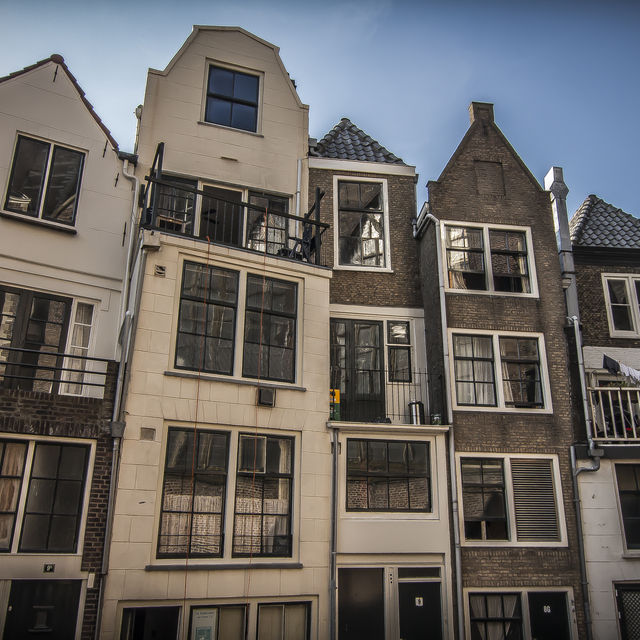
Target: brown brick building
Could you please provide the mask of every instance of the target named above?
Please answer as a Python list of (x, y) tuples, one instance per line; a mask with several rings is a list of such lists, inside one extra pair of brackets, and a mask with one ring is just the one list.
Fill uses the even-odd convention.
[(454, 469), (450, 469), (453, 511), (454, 541), (462, 583), (455, 585), (462, 602), (461, 620), (467, 637), (488, 637), (489, 630), (498, 637), (547, 638), (583, 638), (584, 622), (569, 451), (573, 438), (565, 325), (565, 307), (549, 195), (539, 185), (494, 122), (493, 105), (473, 102), (470, 108), (471, 126), (437, 181), (429, 182), (429, 199), (418, 219), (421, 282), (426, 326), (443, 328), (443, 340), (436, 331), (426, 333), (430, 379), (440, 378), (451, 393), (448, 397), (432, 385), (432, 405), (449, 417), (455, 444)]

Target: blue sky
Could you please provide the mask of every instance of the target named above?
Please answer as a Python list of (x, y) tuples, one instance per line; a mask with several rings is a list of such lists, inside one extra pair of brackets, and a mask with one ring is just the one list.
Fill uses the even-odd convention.
[(640, 100), (640, 1), (626, 0), (564, 2), (507, 0), (352, 0), (320, 2), (237, 0), (235, 4), (213, 0), (153, 1), (0, 0), (0, 24), (4, 25), (0, 47), (0, 76), (59, 52), (124, 151), (133, 149), (135, 122), (133, 110), (143, 99), (147, 67), (163, 68), (190, 33), (192, 24), (238, 25), (279, 46), (285, 66), (296, 81), (301, 99), (310, 106), (310, 136), (321, 137), (344, 115), (419, 171), (419, 205), (426, 196), (425, 182), (438, 177), (469, 125), (467, 106), (473, 100), (494, 102), (497, 123), (540, 182), (552, 164), (564, 167), (571, 214), (590, 192), (636, 216), (640, 216), (637, 151), (640, 147), (638, 104)]

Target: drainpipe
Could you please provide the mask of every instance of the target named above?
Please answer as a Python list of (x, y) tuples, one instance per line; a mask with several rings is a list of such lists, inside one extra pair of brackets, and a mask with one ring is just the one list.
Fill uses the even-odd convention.
[(113, 525), (113, 516), (120, 458), (120, 447), (125, 425), (120, 419), (124, 392), (125, 370), (130, 357), (132, 344), (131, 321), (132, 312), (129, 308), (130, 280), (135, 238), (137, 237), (137, 206), (140, 184), (139, 180), (133, 174), (128, 172), (129, 166), (129, 160), (123, 160), (123, 175), (134, 183), (134, 191), (129, 226), (129, 239), (127, 251), (122, 297), (119, 314), (119, 325), (121, 332), (121, 355), (117, 378), (111, 426), (111, 435), (113, 439), (111, 472), (110, 479), (105, 532), (96, 617), (95, 638), (99, 638), (101, 627), (104, 596), (104, 587), (108, 568), (110, 547)]
[(330, 549), (330, 582), (329, 586), (330, 616), (330, 640), (336, 640), (337, 634), (336, 624), (337, 608), (337, 579), (337, 563), (336, 559), (337, 551), (337, 516), (338, 494), (338, 453), (339, 449), (338, 434), (338, 430), (334, 428), (332, 439), (332, 484), (331, 507), (331, 526)]
[(448, 440), (448, 450), (451, 479), (451, 490), (452, 524), (454, 540), (454, 565), (456, 588), (458, 635), (459, 640), (465, 637), (464, 628), (463, 601), (461, 567), (461, 553), (460, 530), (458, 503), (458, 482), (455, 458), (455, 446), (453, 434), (453, 414), (451, 404), (450, 360), (447, 331), (446, 303), (443, 270), (441, 262), (442, 256), (440, 220), (428, 211), (428, 202), (423, 208), (414, 224), (413, 238), (418, 238), (428, 226), (430, 221), (435, 225), (438, 278), (441, 324), (447, 418), (449, 427)]

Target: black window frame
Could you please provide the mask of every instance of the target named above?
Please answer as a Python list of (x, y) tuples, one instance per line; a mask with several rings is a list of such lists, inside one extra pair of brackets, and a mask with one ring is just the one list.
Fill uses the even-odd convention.
[[(191, 605), (189, 609), (189, 617), (188, 638), (192, 638), (197, 629), (194, 629), (194, 612), (202, 610), (216, 610), (216, 626), (213, 636), (208, 640), (226, 640), (220, 634), (220, 611), (235, 609), (242, 610), (243, 618), (243, 629), (241, 634), (238, 638), (246, 639), (249, 603), (229, 603), (231, 604), (199, 605)], [(196, 635), (195, 638), (201, 637)]]
[[(640, 549), (640, 463), (615, 464), (616, 483), (620, 505), (620, 511), (622, 520), (624, 539), (627, 549)], [(629, 489), (621, 488), (621, 468), (632, 470), (635, 489)], [(633, 536), (632, 526), (637, 532), (636, 536)], [(631, 539), (637, 536), (636, 540)]]
[[(240, 432), (238, 436), (238, 446), (234, 508), (233, 536), (231, 554), (233, 558), (272, 557), (291, 557), (293, 552), (293, 503), (295, 447), (295, 437), (286, 436)], [(265, 483), (284, 481), (288, 482), (288, 513), (284, 514), (265, 510)], [(284, 472), (269, 470), (269, 443), (276, 444), (280, 441), (285, 441), (289, 443), (289, 472)], [(260, 500), (261, 506), (260, 511), (248, 511), (239, 509), (241, 478), (247, 478), (251, 480), (251, 490), (255, 489), (258, 479), (262, 483), (261, 498), (249, 497), (250, 502)], [(257, 536), (237, 533), (237, 527), (240, 520), (239, 516), (258, 517), (260, 522), (259, 551), (254, 551), (253, 539)], [(279, 533), (272, 536), (265, 536), (264, 530), (265, 524), (265, 516), (286, 516), (286, 534)], [(243, 439), (255, 439), (253, 469), (248, 466), (242, 467), (241, 458), (244, 454), (243, 447)], [(257, 443), (264, 440), (264, 467), (259, 467), (257, 463), (258, 448)], [(268, 537), (273, 537), (272, 550), (267, 552), (265, 542)], [(239, 538), (250, 538), (248, 543), (238, 543)], [(248, 551), (238, 551), (244, 547)]]
[[(388, 219), (386, 208), (384, 182), (380, 181), (345, 180), (340, 178), (337, 183), (337, 193), (335, 194), (338, 204), (337, 239), (337, 264), (341, 267), (347, 267), (357, 269), (385, 269), (389, 267), (387, 263)], [(376, 185), (379, 189), (377, 196), (379, 200), (379, 206), (375, 208), (364, 206), (354, 206), (342, 202), (341, 194), (343, 184), (358, 186), (359, 200), (362, 205), (363, 199), (361, 193), (362, 187)], [(368, 213), (380, 217), (381, 227), (379, 239), (371, 237), (364, 237), (362, 220)], [(360, 262), (343, 260), (343, 242), (357, 237), (359, 244)], [(365, 262), (364, 244), (367, 240), (381, 243), (381, 251), (372, 255), (381, 257), (381, 264), (371, 264)], [(342, 219), (351, 214), (360, 214), (359, 228), (360, 232), (357, 236), (350, 233), (343, 233), (345, 224)]]
[[(163, 473), (163, 484), (156, 550), (156, 558), (211, 558), (222, 557), (224, 553), (224, 543), (227, 486), (229, 473), (230, 432), (224, 431), (210, 430), (176, 427), (169, 427), (167, 434), (167, 445)], [(219, 552), (215, 553), (199, 553), (193, 550), (194, 538), (194, 518), (196, 514), (220, 515)], [(187, 549), (183, 552), (162, 551), (162, 528), (165, 514), (185, 514), (189, 521), (187, 540)], [(189, 462), (196, 461), (196, 467), (200, 448), (201, 436), (217, 436), (225, 439), (225, 449), (224, 470), (198, 471), (192, 463), (190, 467)], [(197, 494), (196, 484), (199, 480), (204, 483), (213, 480), (222, 481), (221, 506), (219, 511), (196, 511), (195, 506)], [(190, 510), (171, 510), (165, 508), (166, 504), (167, 487), (171, 478), (176, 478), (182, 481), (191, 480), (190, 494)], [(171, 434), (181, 432), (186, 435), (187, 455), (190, 435), (192, 439), (191, 447), (195, 449), (190, 461), (188, 455), (182, 472), (167, 467), (170, 453), (169, 446)]]
[[(66, 145), (18, 133), (13, 153), (11, 168), (4, 201), (4, 210), (23, 216), (28, 219), (40, 220), (70, 227), (75, 227), (79, 199), (85, 162), (86, 153)], [(18, 158), (22, 141), (28, 141), (48, 146), (43, 171), (38, 189), (37, 207), (34, 213), (29, 213), (16, 206), (11, 207), (10, 202), (13, 184), (18, 168)], [(45, 216), (45, 206), (49, 197), (56, 153), (60, 150), (76, 154), (80, 157), (74, 193), (74, 202), (71, 220), (61, 220), (51, 216)]]
[[(522, 600), (522, 596), (521, 592), (470, 592), (468, 596), (469, 608), (471, 640), (478, 640), (489, 637), (487, 633), (487, 625), (490, 624), (502, 623), (503, 638), (511, 640), (523, 640), (524, 636), (524, 624)], [(489, 615), (488, 598), (495, 598), (500, 597), (500, 601), (502, 616), (493, 616)], [(508, 616), (505, 613), (505, 597), (514, 598), (515, 596), (517, 605), (514, 609), (514, 613)], [(472, 598), (484, 598), (483, 608), (484, 615), (477, 615), (474, 611), (472, 604)], [(511, 625), (516, 624), (517, 626), (515, 630), (507, 629), (507, 624)], [(484, 625), (484, 634), (475, 628), (480, 625)]]
[[(429, 441), (367, 439), (363, 438), (348, 438), (347, 442), (345, 494), (345, 511), (350, 512), (364, 512), (371, 513), (375, 512), (394, 513), (429, 513), (433, 511), (430, 451), (431, 447)], [(384, 508), (370, 505), (370, 486), (372, 481), (380, 483), (386, 481), (387, 489), (387, 505), (390, 505), (390, 493), (391, 483), (395, 481), (406, 481), (408, 509), (388, 506)], [(424, 470), (412, 470), (409, 460), (405, 460), (406, 469), (403, 473), (389, 470), (389, 455), (390, 445), (404, 445), (406, 456), (409, 446), (424, 447), (424, 456), (425, 466)], [(411, 480), (424, 480), (426, 484), (426, 491), (427, 503), (426, 507), (411, 508)], [(367, 507), (361, 508), (351, 506), (349, 500), (350, 482), (360, 482), (365, 481)], [(371, 451), (372, 445), (384, 445), (386, 449), (386, 470), (371, 469)], [(363, 444), (366, 449), (366, 470), (350, 468), (350, 456), (353, 448)]]
[[(234, 370), (235, 348), (237, 328), (239, 285), (240, 272), (229, 269), (197, 262), (185, 261), (183, 265), (182, 278), (180, 289), (180, 298), (174, 362), (175, 368), (221, 375), (233, 375)], [(226, 369), (221, 367), (206, 367), (207, 343), (210, 341), (222, 341), (231, 343), (229, 365)], [(231, 338), (210, 334), (206, 332), (210, 326), (209, 321), (210, 309), (222, 309), (224, 313), (228, 312), (232, 313), (232, 321)], [(189, 303), (202, 306), (206, 311), (205, 322), (196, 318), (193, 323), (203, 323), (205, 332), (188, 332), (180, 329), (183, 325), (185, 309)], [(198, 296), (185, 294), (185, 286), (187, 270), (195, 268), (201, 271), (201, 278), (205, 273), (208, 277), (208, 282), (202, 298)], [(212, 286), (213, 280), (216, 274), (230, 276), (235, 278), (235, 302), (216, 299), (216, 287)], [(179, 357), (183, 357), (180, 352), (181, 336), (193, 335), (194, 363), (192, 367), (187, 364), (179, 364)], [(199, 350), (199, 363), (195, 362)]]
[[(10, 337), (0, 340), (13, 349), (28, 349), (34, 352), (16, 351), (4, 351), (0, 343), (0, 387), (19, 388), (55, 394), (59, 391), (60, 384), (64, 381), (60, 369), (63, 365), (64, 357), (60, 355), (51, 355), (65, 352), (70, 324), (73, 299), (39, 291), (0, 286), (0, 324), (9, 314), (3, 312), (7, 293), (18, 297)], [(44, 319), (33, 313), (34, 307), (38, 300), (48, 304), (55, 303), (63, 305), (63, 316), (60, 322)], [(56, 346), (39, 340), (33, 330), (33, 326), (53, 324), (60, 326), (59, 338)], [(46, 331), (42, 330), (40, 333), (44, 341)], [(41, 357), (46, 361), (39, 366)]]
[[(207, 89), (204, 113), (204, 120), (208, 123), (226, 127), (240, 131), (245, 131), (254, 133), (258, 132), (259, 119), (260, 91), (261, 76), (258, 74), (247, 73), (225, 67), (220, 65), (210, 64), (207, 73)], [(233, 113), (235, 104), (247, 108), (254, 109), (254, 122), (251, 128), (235, 126), (233, 124)], [(254, 100), (250, 100), (235, 95), (236, 89), (236, 78), (251, 78), (256, 80), (256, 95)], [(216, 70), (232, 74), (233, 89), (231, 94), (214, 91), (213, 85), (213, 72)], [(230, 104), (229, 117), (228, 122), (217, 121), (209, 117), (210, 105), (214, 99), (223, 102)]]
[[(18, 549), (18, 553), (76, 553), (78, 546), (87, 485), (90, 456), (90, 446), (82, 444), (61, 442), (62, 441), (35, 441), (34, 446), (22, 521)], [(76, 521), (72, 543), (64, 548), (50, 548), (52, 528), (52, 521), (57, 517), (76, 517)], [(25, 548), (23, 544), (27, 528), (26, 521), (29, 516), (48, 517), (47, 532), (47, 547), (37, 547)], [(29, 509), (34, 480), (48, 480), (54, 482), (53, 499), (50, 510), (48, 512)], [(60, 447), (60, 452), (58, 458), (55, 477), (39, 476), (34, 476), (34, 469), (39, 447)], [(60, 477), (62, 470), (63, 449), (84, 449), (84, 459), (82, 475), (81, 479)], [(78, 499), (74, 514), (55, 511), (58, 492), (61, 488), (59, 484), (73, 482), (79, 486)]]
[[(289, 230), (288, 226), (289, 198), (284, 196), (258, 191), (248, 191), (248, 204), (257, 207), (264, 208), (266, 213), (252, 208), (251, 206), (247, 207), (247, 213), (245, 247), (249, 249), (273, 255), (288, 255)], [(272, 207), (283, 211), (276, 213), (269, 212)], [(282, 241), (273, 239), (280, 233)], [(257, 229), (257, 237), (250, 237), (253, 232), (254, 236)]]
[[(510, 530), (508, 512), (507, 493), (504, 458), (461, 457), (460, 470), (462, 497), (464, 538), (468, 541), (510, 541)], [(501, 482), (485, 483), (485, 466), (500, 464), (501, 476)], [(502, 495), (502, 515), (490, 516), (487, 512), (487, 506), (492, 496)], [(472, 495), (479, 496), (483, 506), (481, 517), (467, 517), (467, 508), (478, 499), (473, 500)], [(465, 465), (475, 465), (480, 467), (480, 482), (470, 482), (465, 477)], [(488, 530), (489, 523), (503, 523), (504, 529), (504, 535), (490, 536)], [(472, 526), (470, 523), (480, 523), (480, 536), (472, 537), (469, 533)]]
[[(248, 273), (246, 280), (245, 315), (245, 324), (243, 342), (243, 353), (242, 374), (244, 378), (279, 381), (293, 383), (296, 379), (297, 344), (298, 286), (295, 282), (268, 277), (253, 273)], [(294, 298), (293, 312), (273, 309), (273, 300), (267, 301), (267, 295), (269, 290), (273, 291), (273, 284), (290, 287)], [(293, 333), (288, 339), (292, 346), (288, 346), (272, 341), (272, 318), (282, 318), (292, 321)], [(281, 349), (290, 352), (290, 376), (271, 374), (271, 349)], [(252, 282), (262, 289), (262, 294), (260, 304), (250, 304), (249, 299)], [(248, 345), (257, 345), (259, 363), (255, 363), (257, 371), (251, 369), (249, 364), (251, 359), (248, 355)], [(250, 338), (251, 334), (258, 334), (257, 341)], [(258, 321), (257, 325), (250, 324), (257, 317)], [(267, 373), (262, 372), (266, 365)]]

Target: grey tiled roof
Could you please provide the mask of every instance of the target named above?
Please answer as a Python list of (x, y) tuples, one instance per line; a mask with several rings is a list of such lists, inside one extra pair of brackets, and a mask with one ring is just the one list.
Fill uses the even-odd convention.
[(640, 249), (640, 219), (633, 216), (611, 205), (594, 195), (589, 195), (578, 209), (569, 223), (571, 240), (574, 246), (593, 247), (603, 247), (627, 249)]
[(396, 164), (405, 164), (404, 162), (356, 126), (347, 118), (342, 118), (338, 124), (318, 142), (309, 149), (310, 156), (317, 157), (350, 160)]

